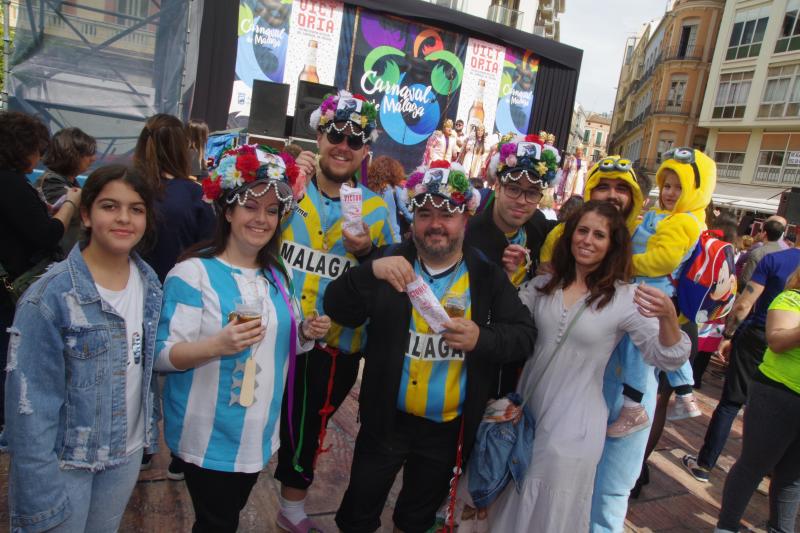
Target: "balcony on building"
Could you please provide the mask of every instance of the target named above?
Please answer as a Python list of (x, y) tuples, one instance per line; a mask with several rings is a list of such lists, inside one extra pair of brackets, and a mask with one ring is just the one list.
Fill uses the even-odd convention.
[[(489, 5), (489, 7), (487, 19), (517, 29), (522, 30), (524, 25), (524, 12), (517, 10), (508, 8), (497, 4)], [(537, 33), (536, 31), (537, 27), (534, 28), (534, 33), (540, 35), (544, 35), (544, 27), (542, 27), (542, 33)]]
[(652, 106), (652, 114), (671, 115), (684, 116), (688, 117), (691, 116), (692, 106), (692, 102), (685, 100), (663, 100), (655, 102)]
[(680, 60), (687, 61), (701, 61), (703, 58), (703, 46), (682, 44), (673, 47), (669, 47), (664, 54), (665, 60), (668, 61)]

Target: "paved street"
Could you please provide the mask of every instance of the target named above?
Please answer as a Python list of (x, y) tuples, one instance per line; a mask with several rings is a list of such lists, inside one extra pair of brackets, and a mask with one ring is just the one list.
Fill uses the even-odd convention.
[[(651, 483), (643, 489), (640, 499), (632, 501), (625, 531), (665, 533), (712, 531), (720, 502), (724, 471), (716, 471), (709, 484), (698, 483), (684, 471), (680, 463), (683, 453), (698, 449), (721, 386), (719, 368), (711, 364), (703, 390), (696, 393), (704, 416), (667, 426), (662, 442), (651, 460)], [(144, 532), (151, 533), (189, 531), (193, 520), (192, 506), (183, 483), (168, 480), (165, 475), (169, 457), (165, 450), (156, 458), (152, 469), (142, 474), (128, 507), (121, 531), (125, 533)], [(355, 390), (334, 417), (326, 443), (332, 445), (331, 452), (321, 455), (317, 481), (310, 492), (307, 510), (329, 532), (336, 531), (333, 517), (348, 479), (348, 471), (358, 425), (356, 416), (357, 394)], [(242, 515), (240, 532), (276, 532), (275, 518), (278, 507), (278, 485), (272, 477), (272, 468), (261, 476)], [(763, 532), (768, 510), (765, 481), (752, 500), (746, 516), (746, 525), (756, 532)], [(727, 472), (739, 452), (741, 443), (741, 415), (720, 461), (722, 470)], [(382, 532), (391, 532), (391, 513), (399, 486), (397, 482), (384, 511)], [(7, 492), (8, 455), (0, 456), (0, 491)], [(0, 523), (7, 524), (7, 503), (4, 497), (0, 503)]]

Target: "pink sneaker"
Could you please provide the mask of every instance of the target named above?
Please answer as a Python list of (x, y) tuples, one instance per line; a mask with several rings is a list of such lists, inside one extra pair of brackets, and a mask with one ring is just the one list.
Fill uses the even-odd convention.
[(297, 524), (294, 524), (283, 515), (282, 511), (279, 511), (276, 521), (279, 528), (283, 531), (291, 533), (325, 533), (314, 521), (307, 517)]
[(700, 416), (702, 414), (695, 401), (694, 395), (692, 393), (682, 396), (676, 396), (674, 401), (671, 405), (667, 415), (667, 420), (674, 421)]
[(649, 427), (650, 421), (647, 412), (641, 404), (635, 407), (623, 407), (620, 411), (618, 418), (607, 428), (607, 436), (613, 438), (621, 438)]

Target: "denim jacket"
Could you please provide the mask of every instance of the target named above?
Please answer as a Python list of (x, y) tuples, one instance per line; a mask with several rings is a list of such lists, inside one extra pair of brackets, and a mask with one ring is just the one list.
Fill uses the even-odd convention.
[[(521, 488), (529, 463), (532, 458), (534, 435), (534, 420), (529, 410), (523, 405), (523, 413), (517, 424), (511, 421), (489, 422), (484, 418), (479, 427), (473, 451), (468, 466), (468, 489), (475, 505), (479, 508), (486, 508), (497, 498), (512, 478), (515, 482), (517, 490)], [(516, 393), (510, 393), (507, 397), (517, 406), (522, 403), (521, 397)]]
[[(5, 437), (11, 455), (9, 487), (11, 523), (13, 532), (37, 532), (53, 528), (69, 516), (69, 495), (65, 493), (60, 469), (80, 469), (95, 472), (126, 462), (127, 431), (125, 385), (128, 351), (125, 321), (101, 298), (77, 244), (65, 260), (56, 264), (29, 288), (19, 302), (10, 335), (5, 401), (6, 413)], [(162, 298), (160, 283), (152, 269), (133, 253), (145, 287), (142, 400), (145, 412), (150, 414), (145, 423), (145, 448), (150, 452), (157, 451), (159, 407), (157, 384), (153, 370), (154, 345)]]

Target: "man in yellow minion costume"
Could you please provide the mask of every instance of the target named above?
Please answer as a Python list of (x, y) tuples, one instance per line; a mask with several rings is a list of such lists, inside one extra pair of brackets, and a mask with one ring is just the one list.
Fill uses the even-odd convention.
[[(638, 218), (644, 201), (644, 197), (632, 167), (632, 162), (619, 156), (609, 156), (600, 161), (591, 168), (588, 173), (583, 197), (592, 200), (613, 202), (625, 217), (629, 232), (633, 234), (639, 222)], [(564, 227), (563, 223), (555, 227), (548, 235), (540, 251), (540, 264), (546, 265), (551, 261), (554, 245), (563, 233)]]
[[(629, 229), (632, 229), (634, 274), (642, 281), (660, 288), (670, 295), (675, 291), (668, 277), (677, 273), (691, 253), (700, 234), (705, 227), (705, 208), (709, 202), (716, 183), (715, 163), (702, 152), (688, 148), (679, 148), (664, 154), (664, 161), (657, 171), (656, 179), (660, 190), (659, 206), (646, 213), (640, 224), (637, 219), (642, 196), (638, 195), (626, 216)], [(642, 426), (606, 439), (603, 455), (598, 466), (593, 497), (591, 524), (591, 532), (614, 532), (623, 530), (629, 495), (638, 478), (648, 442), (648, 428), (653, 417), (657, 384), (653, 368), (642, 362), (639, 375), (640, 401), (645, 420)], [(604, 375), (604, 394), (609, 410), (609, 423), (616, 422), (623, 408), (625, 384), (635, 374), (626, 366), (635, 348), (625, 336), (613, 353)], [(605, 167), (610, 175), (613, 171), (634, 191), (639, 191), (635, 177), (626, 160), (607, 157), (590, 170), (585, 197), (596, 199), (597, 177)], [(687, 375), (675, 375), (675, 383), (687, 384), (691, 393), (691, 367)], [(696, 340), (696, 324), (686, 323), (689, 329), (693, 329)], [(609, 159), (614, 159), (612, 172)], [(613, 185), (606, 179), (605, 186)], [(633, 354), (637, 362), (642, 359)]]

